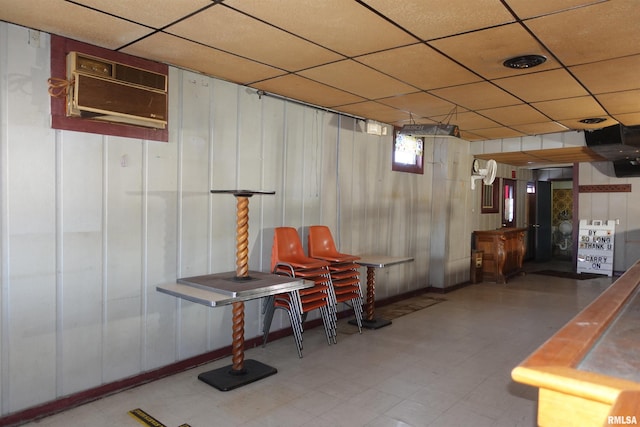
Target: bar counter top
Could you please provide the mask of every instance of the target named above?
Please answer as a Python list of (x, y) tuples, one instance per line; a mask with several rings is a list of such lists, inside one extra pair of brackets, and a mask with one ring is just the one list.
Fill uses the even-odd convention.
[(597, 298), (512, 371), (512, 377), (515, 381), (539, 388), (538, 421), (539, 426), (608, 426), (611, 420), (634, 419), (640, 422), (640, 374), (640, 260), (630, 268)]

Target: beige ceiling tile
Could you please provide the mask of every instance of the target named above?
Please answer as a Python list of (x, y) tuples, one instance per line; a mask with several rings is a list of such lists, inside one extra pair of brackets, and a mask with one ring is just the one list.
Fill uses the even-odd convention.
[(486, 139), (492, 139), (490, 140), (500, 139), (513, 138), (523, 136), (524, 134), (520, 132), (513, 129), (502, 127), (497, 127), (495, 128), (481, 129), (477, 129), (473, 130), (474, 133)]
[(428, 40), (454, 34), (502, 24), (514, 21), (513, 15), (496, 0), (475, 0), (471, 3), (467, 0), (431, 0), (427, 2), (423, 0), (365, 0), (364, 2), (393, 21), (424, 40)]
[(549, 119), (530, 106), (525, 104), (518, 105), (482, 110), (478, 111), (478, 113), (506, 126), (533, 123), (545, 121)]
[(298, 73), (303, 76), (342, 90), (350, 92), (368, 99), (374, 99), (388, 97), (406, 93), (415, 92), (415, 88), (363, 65), (350, 60), (346, 60), (302, 71)]
[(461, 134), (460, 138), (467, 141), (483, 141), (486, 139), (485, 138), (472, 132), (464, 131), (461, 130), (460, 133)]
[(570, 71), (574, 73), (579, 80), (594, 94), (599, 94), (609, 92), (614, 92), (640, 88), (640, 55), (635, 55), (627, 57), (614, 59), (585, 65), (570, 67)]
[(491, 108), (519, 104), (521, 101), (499, 88), (487, 82), (481, 82), (429, 91), (429, 92), (464, 108), (471, 110)]
[(633, 113), (640, 113), (640, 89), (632, 90), (620, 92), (606, 93), (607, 94), (596, 95), (597, 99), (610, 114)]
[(565, 69), (555, 69), (547, 71), (538, 72), (494, 80), (493, 82), (507, 91), (527, 102), (533, 102), (581, 96), (589, 94)]
[(380, 52), (356, 58), (356, 60), (372, 67), (421, 89), (432, 89), (480, 81), (481, 78), (423, 43), (413, 45)]
[(534, 1), (528, 0), (507, 0), (506, 2), (511, 9), (515, 12), (520, 19), (525, 19), (557, 12), (587, 5), (594, 3), (594, 0), (565, 0), (561, 1), (555, 0), (538, 0)]
[(633, 126), (640, 125), (640, 112), (635, 112), (637, 113), (616, 114), (613, 119), (615, 119), (621, 123), (626, 126)]
[(456, 107), (454, 104), (424, 92), (418, 92), (399, 96), (387, 98), (379, 99), (378, 102), (397, 108), (404, 111), (411, 112), (414, 117), (423, 117), (438, 116), (447, 114)]
[(617, 120), (609, 116), (604, 115), (600, 117), (607, 119), (605, 121), (600, 123), (594, 124), (588, 124), (582, 123), (577, 119), (561, 120), (560, 123), (569, 129), (573, 130), (577, 130), (598, 129), (616, 124)]
[(135, 22), (156, 28), (160, 28), (167, 25), (204, 7), (213, 5), (210, 0), (179, 0), (181, 1), (170, 0), (138, 1), (133, 8), (131, 2), (106, 0), (77, 0), (76, 2), (101, 11), (128, 19)]
[(517, 125), (513, 125), (512, 128), (527, 135), (539, 135), (551, 133), (555, 133), (567, 131), (567, 127), (564, 126), (556, 122), (548, 121), (541, 123), (534, 123)]
[(167, 28), (167, 32), (263, 63), (290, 71), (298, 70), (341, 59), (340, 55), (306, 41), (221, 5), (221, 3)]
[(585, 118), (602, 117), (607, 114), (598, 103), (590, 96), (581, 97), (534, 103), (532, 105), (554, 120), (557, 121), (562, 121), (570, 119), (575, 119), (579, 120)]
[(141, 56), (158, 61), (189, 69), (197, 65), (197, 71), (240, 84), (245, 84), (277, 76), (283, 73), (281, 70), (258, 63), (253, 62), (227, 53), (163, 33), (157, 33), (127, 47), (123, 52), (134, 55)]
[(252, 87), (294, 99), (325, 107), (334, 107), (340, 105), (350, 104), (364, 101), (364, 99), (354, 95), (296, 75), (289, 74), (253, 84)]
[(288, 31), (299, 35), (318, 44), (348, 56), (354, 56), (414, 43), (416, 39), (381, 17), (356, 2), (340, 0), (273, 0), (269, 1), (259, 0), (226, 0), (224, 4), (238, 9)]
[(0, 19), (21, 25), (110, 49), (116, 49), (149, 34), (152, 30), (143, 26), (109, 15), (93, 11), (66, 1), (54, 0), (49, 1), (35, 0), (16, 1), (2, 0), (0, 4)]
[(573, 9), (563, 12), (526, 21), (526, 25), (533, 31), (545, 46), (551, 50), (561, 62), (567, 65), (583, 64), (627, 55), (640, 52), (640, 32), (637, 24), (640, 20), (640, 9), (637, 0), (617, 0), (596, 3), (590, 6)]
[(385, 123), (395, 123), (407, 119), (408, 115), (407, 113), (379, 103), (374, 101), (368, 101), (366, 102), (336, 107), (336, 110), (368, 119), (376, 120)]
[(469, 131), (469, 130), (489, 128), (497, 127), (499, 124), (474, 112), (461, 112), (459, 113), (455, 113), (451, 116), (445, 115), (433, 117), (434, 120), (441, 123), (448, 123), (458, 125), (461, 130)]
[(448, 56), (463, 64), (475, 72), (488, 79), (513, 76), (532, 72), (532, 69), (517, 70), (503, 66), (503, 62), (510, 58), (522, 55), (540, 54), (546, 57), (547, 61), (536, 67), (535, 72), (559, 67), (559, 65), (539, 43), (523, 28), (518, 23), (502, 26), (428, 42), (433, 46)]

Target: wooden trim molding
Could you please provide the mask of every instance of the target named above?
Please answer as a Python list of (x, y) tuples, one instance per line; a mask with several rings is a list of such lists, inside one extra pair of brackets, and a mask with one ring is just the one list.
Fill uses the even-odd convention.
[(621, 192), (631, 192), (632, 190), (631, 184), (609, 184), (605, 185), (579, 185), (579, 193), (598, 193)]

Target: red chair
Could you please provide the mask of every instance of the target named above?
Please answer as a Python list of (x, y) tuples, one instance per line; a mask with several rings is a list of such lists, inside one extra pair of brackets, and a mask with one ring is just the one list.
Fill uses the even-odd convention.
[(359, 266), (355, 261), (361, 258), (360, 257), (339, 252), (336, 247), (331, 233), (328, 227), (320, 225), (309, 226), (308, 245), (308, 251), (310, 257), (329, 262), (329, 268), (331, 276), (331, 280), (336, 298), (336, 302), (343, 302), (352, 307), (354, 311), (358, 328), (361, 333), (362, 323), (363, 300), (360, 285), (360, 277)]
[(275, 309), (283, 309), (288, 312), (292, 326), (299, 356), (302, 357), (302, 344), (303, 322), (308, 312), (319, 308), (322, 318), (328, 344), (336, 343), (336, 328), (335, 297), (331, 284), (331, 278), (328, 262), (307, 257), (304, 253), (297, 231), (291, 227), (279, 227), (275, 229), (271, 260), (271, 271), (276, 274), (280, 274), (300, 278), (314, 282), (314, 286), (310, 288), (276, 295), (267, 299), (266, 303), (263, 332), (263, 347), (266, 343)]

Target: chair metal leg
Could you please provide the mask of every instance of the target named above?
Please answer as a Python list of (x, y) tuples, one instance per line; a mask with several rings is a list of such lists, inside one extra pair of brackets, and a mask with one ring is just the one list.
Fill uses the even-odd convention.
[(265, 307), (265, 311), (263, 323), (263, 342), (262, 347), (265, 347), (267, 342), (269, 332), (275, 310), (275, 306), (274, 297), (269, 297), (270, 303)]

